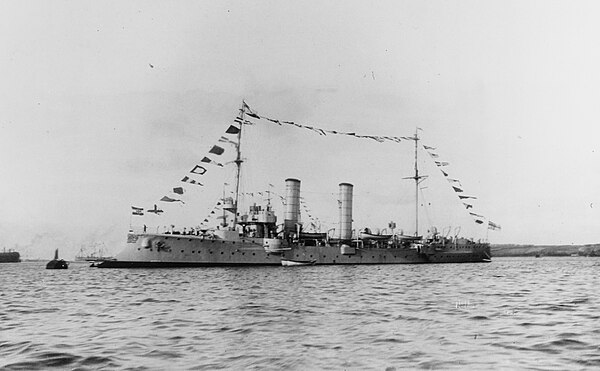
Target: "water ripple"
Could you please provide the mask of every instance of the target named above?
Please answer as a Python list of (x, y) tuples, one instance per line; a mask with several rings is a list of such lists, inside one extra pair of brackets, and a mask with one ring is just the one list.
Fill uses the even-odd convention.
[(597, 274), (598, 260), (593, 258), (535, 259), (500, 258), (489, 264), (402, 265), (384, 266), (315, 266), (291, 270), (274, 268), (235, 268), (102, 270), (75, 263), (67, 271), (54, 272), (43, 269), (43, 262), (27, 262), (1, 266), (0, 277), (3, 287), (0, 300), (0, 368), (10, 370), (72, 369), (179, 370), (243, 369), (247, 370), (368, 369), (379, 370), (422, 369), (596, 369), (600, 367), (600, 297)]

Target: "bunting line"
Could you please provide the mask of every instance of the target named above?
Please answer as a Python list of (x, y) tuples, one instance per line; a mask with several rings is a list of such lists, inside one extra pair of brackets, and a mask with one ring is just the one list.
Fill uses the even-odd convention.
[(495, 223), (491, 221), (488, 221), (488, 229), (493, 230), (501, 230), (501, 226), (500, 225)]
[[(405, 140), (414, 140), (414, 137), (399, 136), (389, 136), (367, 135), (358, 134), (354, 132), (345, 132), (333, 130), (328, 130), (313, 126), (300, 124), (293, 121), (287, 121), (275, 119), (259, 114), (255, 111), (244, 101), (241, 114), (245, 114), (247, 117), (259, 120), (264, 119), (279, 126), (288, 125), (312, 131), (322, 136), (333, 135), (338, 135), (351, 136), (356, 138), (372, 140), (379, 143), (390, 142), (399, 143)], [(447, 180), (452, 183), (456, 183), (459, 186), (452, 185), (453, 189), (461, 200), (470, 199), (476, 199), (476, 197), (458, 193), (463, 193), (462, 185), (458, 179), (450, 178), (448, 173), (441, 168), (448, 166), (450, 162), (440, 161), (438, 160), (440, 156), (434, 152), (437, 149), (434, 147), (422, 145)], [(251, 121), (237, 116), (234, 120), (234, 125), (229, 125), (224, 134), (235, 135), (240, 133), (241, 125), (256, 125)], [(208, 152), (210, 154), (220, 156), (225, 152), (225, 148), (218, 145), (213, 145)], [(203, 175), (207, 172), (207, 168), (201, 165), (195, 165), (189, 173), (197, 175)], [(200, 162), (214, 165), (222, 168), (224, 165), (205, 155)], [(239, 146), (238, 142), (230, 139), (225, 136), (221, 136), (217, 142), (235, 146)], [(188, 176), (184, 176), (180, 181), (185, 183), (202, 186), (203, 184)], [(180, 202), (184, 204), (183, 200), (172, 198), (164, 195), (159, 201), (166, 202)], [(153, 214), (159, 215), (164, 211), (158, 209), (156, 203), (153, 208), (146, 211)], [(483, 225), (483, 221), (479, 219), (485, 217), (472, 212), (468, 212), (475, 218), (475, 222)], [(132, 215), (143, 215), (143, 208), (139, 208), (132, 206)], [(497, 230), (501, 228), (498, 224), (488, 221), (488, 229)], [(181, 187), (175, 187), (172, 192), (181, 195), (185, 190)], [(463, 204), (467, 210), (472, 209), (474, 205), (464, 202)], [(210, 215), (214, 215), (221, 204), (219, 202), (212, 211)], [(314, 222), (314, 220), (305, 204), (307, 216)], [(204, 219), (203, 223), (209, 221), (208, 217)], [(278, 195), (283, 202), (285, 197)], [(252, 197), (255, 193), (247, 193)], [(261, 192), (257, 193), (262, 196)]]
[(214, 145), (209, 151), (209, 153), (217, 155), (220, 155), (224, 153), (224, 149), (223, 148), (216, 145)]
[(221, 136), (219, 140), (218, 141), (222, 143), (225, 143), (233, 145), (236, 147), (238, 146), (238, 143), (235, 141), (231, 140), (224, 136)]
[[(451, 185), (452, 189), (456, 193), (460, 200), (472, 199), (476, 199), (476, 197), (462, 194), (464, 192), (463, 187), (459, 179), (449, 177), (449, 173), (443, 170), (442, 168), (449, 165), (449, 162), (441, 161), (438, 160), (439, 156), (437, 153), (433, 152), (437, 148), (431, 146), (423, 145), (423, 147), (443, 174), (443, 175), (450, 183), (459, 185)], [(479, 214), (469, 211), (469, 213), (474, 219), (475, 223), (479, 224), (483, 224), (485, 217)], [(464, 201), (462, 202), (467, 211), (468, 210), (473, 209), (473, 205)], [(498, 230), (500, 228), (495, 228), (496, 224), (492, 222), (493, 227), (492, 228), (488, 222), (488, 229)]]
[(170, 202), (168, 203), (175, 202), (182, 202), (180, 203), (185, 204), (185, 202), (179, 199), (174, 199), (170, 197), (166, 196), (163, 196), (160, 200), (160, 201), (165, 202)]
[(197, 180), (192, 179), (187, 176), (186, 176), (180, 181), (184, 182), (201, 186), (203, 186), (203, 184), (202, 183), (195, 181)]
[[(325, 136), (329, 134), (351, 136), (362, 139), (367, 139), (382, 143), (387, 141), (397, 143), (411, 138), (407, 137), (388, 136), (368, 135), (361, 135), (354, 132), (344, 132), (333, 130), (329, 130), (313, 126), (300, 124), (293, 121), (287, 121), (271, 118), (263, 115), (259, 115), (256, 111), (252, 110), (244, 101), (243, 106), (245, 110), (245, 114), (250, 117), (258, 120), (263, 119), (281, 126), (284, 124), (310, 130), (322, 136)], [(240, 124), (254, 125), (254, 123), (247, 120), (243, 120), (238, 116), (235, 121)]]
[[(215, 144), (209, 149), (208, 153), (216, 156), (220, 156), (225, 152), (225, 148)], [(197, 164), (188, 172), (197, 175), (203, 175), (209, 170), (205, 167)], [(218, 162), (207, 156), (204, 156), (200, 161), (200, 163), (214, 165), (220, 167), (224, 167), (224, 164)], [(204, 184), (186, 175), (180, 181), (184, 183), (200, 186), (204, 186)], [(224, 134), (235, 135), (240, 133), (241, 128), (235, 125), (230, 124)], [(239, 145), (236, 141), (228, 138), (228, 137), (224, 135), (219, 138), (218, 142), (236, 146)], [(185, 204), (183, 200), (167, 196), (163, 196), (159, 201), (171, 203), (178, 202)], [(179, 195), (183, 195), (185, 191), (183, 187), (172, 187), (172, 192)], [(132, 215), (143, 215), (143, 209), (132, 206)], [(165, 211), (159, 210), (155, 204), (153, 209), (147, 210), (147, 212), (159, 215)], [(242, 121), (239, 117), (234, 121), (240, 124), (248, 123), (244, 120)], [(252, 124), (249, 121), (248, 124)]]
[(213, 160), (205, 156), (201, 161), (201, 162), (206, 163), (214, 164), (215, 165), (221, 167), (225, 166), (224, 165)]

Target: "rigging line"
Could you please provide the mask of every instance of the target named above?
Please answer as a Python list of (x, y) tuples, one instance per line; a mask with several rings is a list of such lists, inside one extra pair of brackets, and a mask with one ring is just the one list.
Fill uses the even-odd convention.
[(335, 196), (338, 194), (335, 192), (324, 192), (307, 190), (303, 188), (302, 188), (301, 192), (304, 193), (321, 194), (326, 195), (330, 195)]
[(428, 211), (427, 205), (427, 201), (424, 194), (423, 189), (420, 188), (419, 190), (421, 195), (421, 198), (423, 202), (423, 209), (429, 226), (431, 227), (433, 224)]

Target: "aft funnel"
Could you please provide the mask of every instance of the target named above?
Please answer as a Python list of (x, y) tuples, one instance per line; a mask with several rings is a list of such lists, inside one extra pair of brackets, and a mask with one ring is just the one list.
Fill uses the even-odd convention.
[(299, 221), (300, 211), (300, 180), (289, 178), (286, 181), (286, 209), (284, 215), (284, 228), (286, 232), (296, 231), (296, 225)]
[(339, 240), (350, 240), (352, 237), (352, 206), (353, 198), (352, 200), (353, 185), (348, 183), (339, 183), (339, 208), (340, 212), (339, 223)]

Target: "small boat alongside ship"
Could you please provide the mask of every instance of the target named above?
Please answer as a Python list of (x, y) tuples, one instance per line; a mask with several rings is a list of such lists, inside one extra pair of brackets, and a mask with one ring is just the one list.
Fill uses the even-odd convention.
[[(339, 183), (339, 221), (334, 233), (310, 232), (304, 230), (300, 217), (300, 179), (286, 178), (285, 210), (283, 223), (279, 223), (269, 199), (266, 205), (251, 205), (242, 216), (238, 207), (240, 196), (240, 171), (243, 162), (239, 145), (237, 145), (236, 165), (235, 196), (221, 199), (224, 214), (228, 211), (232, 224), (224, 223), (228, 216), (223, 216), (223, 228), (203, 229), (184, 232), (167, 231), (158, 233), (130, 229), (124, 249), (118, 253), (114, 259), (100, 262), (97, 266), (101, 268), (172, 267), (207, 266), (240, 266), (265, 265), (282, 266), (358, 264), (409, 264), (491, 262), (490, 246), (487, 242), (453, 236), (441, 235), (434, 227), (426, 237), (418, 234), (418, 196), (419, 184), (424, 177), (419, 175), (417, 164), (418, 143), (420, 139), (417, 131), (414, 136), (406, 138), (415, 142), (415, 175), (408, 178), (415, 181), (416, 193), (416, 219), (415, 234), (410, 236), (399, 233), (377, 233), (367, 229), (356, 231), (353, 227), (353, 185), (349, 183)], [(236, 134), (237, 143), (241, 143), (245, 115), (252, 113), (244, 102), (236, 120), (240, 125), (226, 132)], [(156, 204), (154, 209), (148, 211), (158, 214), (163, 211), (157, 209)]]
[(88, 252), (90, 249), (84, 248), (86, 247), (81, 247), (79, 253), (75, 256), (75, 261), (83, 261), (95, 263), (107, 260), (113, 260), (115, 257), (105, 255), (105, 249), (103, 243), (96, 243), (91, 247), (91, 251), (92, 252)]
[(282, 266), (290, 267), (295, 266), (301, 266), (314, 265), (316, 262), (316, 260), (295, 260), (283, 258), (282, 257), (281, 262)]

